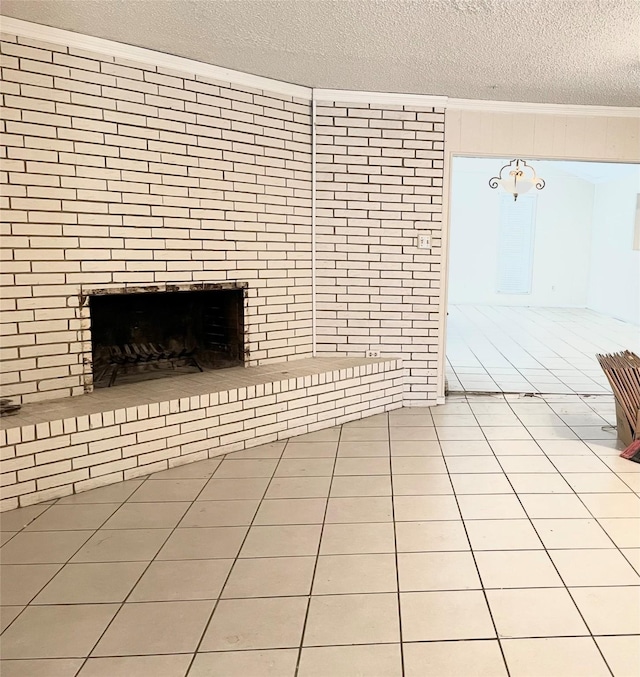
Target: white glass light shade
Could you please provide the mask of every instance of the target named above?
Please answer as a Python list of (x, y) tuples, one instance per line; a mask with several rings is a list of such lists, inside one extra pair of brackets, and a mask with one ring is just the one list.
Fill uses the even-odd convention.
[(491, 179), (489, 182), (490, 187), (495, 188), (500, 186), (507, 192), (512, 194), (517, 201), (518, 195), (526, 193), (534, 187), (541, 191), (545, 184), (544, 180), (537, 177), (534, 169), (521, 160), (514, 160), (502, 168), (498, 176)]
[(513, 194), (524, 194), (533, 188), (534, 184), (532, 180), (523, 176), (518, 178), (518, 177), (509, 176), (509, 178), (499, 180), (498, 182), (503, 188), (506, 191)]

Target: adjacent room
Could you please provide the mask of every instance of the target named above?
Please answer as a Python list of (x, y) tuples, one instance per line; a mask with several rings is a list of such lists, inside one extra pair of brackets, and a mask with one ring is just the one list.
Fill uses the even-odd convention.
[(637, 351), (640, 345), (640, 164), (529, 160), (528, 164), (544, 182), (515, 198), (501, 186), (492, 191), (488, 181), (511, 161), (503, 158), (455, 157), (452, 164), (451, 181), (447, 346), (447, 375), (449, 391), (600, 394), (608, 391), (608, 384), (594, 355), (626, 349)]

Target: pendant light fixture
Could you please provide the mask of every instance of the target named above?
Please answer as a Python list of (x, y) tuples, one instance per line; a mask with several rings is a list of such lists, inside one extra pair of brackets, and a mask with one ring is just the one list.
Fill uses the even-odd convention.
[(489, 184), (491, 188), (495, 189), (501, 186), (508, 192), (514, 195), (514, 201), (517, 200), (518, 195), (526, 193), (534, 187), (540, 191), (545, 185), (545, 181), (541, 178), (537, 177), (535, 170), (523, 160), (515, 159), (501, 168), (499, 175), (490, 179)]

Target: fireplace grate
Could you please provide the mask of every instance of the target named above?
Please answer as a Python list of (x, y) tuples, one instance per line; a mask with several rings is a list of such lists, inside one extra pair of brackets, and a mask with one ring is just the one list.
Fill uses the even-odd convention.
[(122, 346), (108, 346), (109, 357), (106, 365), (97, 380), (102, 379), (111, 367), (111, 372), (108, 385), (110, 387), (114, 384), (120, 370), (125, 370), (129, 367), (136, 367), (144, 364), (158, 367), (167, 366), (175, 369), (180, 363), (192, 365), (203, 371), (195, 356), (195, 350), (189, 350), (185, 348), (178, 350), (167, 350), (164, 346), (151, 343), (144, 344), (126, 344)]

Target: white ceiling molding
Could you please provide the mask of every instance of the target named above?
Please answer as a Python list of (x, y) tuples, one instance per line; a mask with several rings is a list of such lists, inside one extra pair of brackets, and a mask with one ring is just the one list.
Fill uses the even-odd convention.
[(502, 113), (539, 114), (550, 114), (567, 116), (628, 117), (640, 119), (640, 107), (613, 107), (605, 106), (537, 103), (463, 99), (449, 98), (446, 105), (448, 109), (470, 111)]
[(313, 93), (314, 99), (318, 102), (350, 103), (400, 105), (419, 106), (441, 108), (447, 107), (448, 97), (444, 96), (375, 92), (328, 89), (320, 89), (314, 88)]
[(148, 64), (197, 75), (228, 83), (305, 99), (311, 99), (311, 88), (216, 66), (193, 60), (165, 53), (50, 27), (43, 25), (3, 16), (1, 24), (1, 32), (41, 41)]
[(153, 50), (55, 28), (23, 20), (2, 16), (1, 30), (5, 33), (68, 47), (135, 61), (202, 76), (228, 83), (310, 100), (312, 96), (319, 102), (403, 105), (498, 113), (542, 114), (581, 116), (629, 117), (640, 119), (640, 108), (517, 102), (452, 98), (445, 96), (311, 88), (221, 67)]

